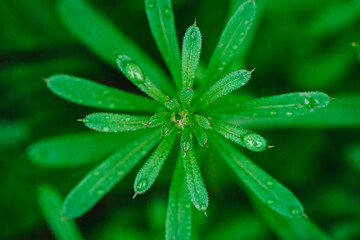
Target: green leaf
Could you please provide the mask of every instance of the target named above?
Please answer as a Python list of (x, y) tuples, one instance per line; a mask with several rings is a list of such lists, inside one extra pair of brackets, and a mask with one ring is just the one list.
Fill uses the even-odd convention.
[(168, 94), (174, 94), (174, 88), (166, 75), (156, 62), (155, 62), (138, 46), (123, 33), (116, 28), (113, 24), (100, 13), (98, 12), (84, 0), (59, 0), (59, 14), (65, 25), (71, 32), (74, 35), (86, 46), (99, 57), (115, 67), (115, 53), (128, 55), (138, 63), (141, 67), (157, 85)]
[(211, 58), (205, 77), (203, 78), (206, 83), (206, 85), (211, 84), (222, 76), (223, 72), (228, 64), (229, 64), (237, 53), (241, 48), (244, 40), (250, 28), (255, 17), (256, 11), (256, 6), (255, 1), (250, 0), (242, 4), (230, 19), (222, 33), (222, 34), (215, 50)]
[(205, 129), (209, 129), (211, 128), (211, 124), (208, 119), (208, 118), (205, 117), (200, 115), (195, 115), (195, 122), (200, 126)]
[(352, 42), (351, 44), (356, 50), (359, 62), (360, 62), (360, 46), (359, 48), (360, 42), (356, 43), (357, 42)]
[(133, 61), (133, 60), (128, 57), (124, 55), (119, 55), (117, 58), (117, 62), (118, 66), (124, 75), (134, 84), (141, 90), (148, 95), (160, 103), (165, 104), (166, 101), (168, 101), (169, 97), (162, 92), (146, 74), (140, 67), (140, 66)]
[(149, 99), (106, 86), (81, 78), (63, 74), (56, 74), (46, 79), (47, 87), (55, 94), (71, 102), (87, 106), (111, 110), (126, 111), (137, 111), (154, 112), (162, 107), (157, 103)]
[(121, 146), (135, 140), (137, 138), (143, 134), (143, 132), (139, 133), (135, 133), (127, 134), (129, 133), (113, 134), (109, 135), (90, 132), (85, 133), (76, 133), (60, 135), (53, 137), (45, 138), (30, 145), (27, 151), (29, 158), (36, 164), (44, 167), (57, 168), (64, 168), (80, 166), (80, 165), (92, 163), (104, 158)]
[(245, 156), (230, 145), (224, 140), (215, 134), (211, 134), (211, 141), (212, 145), (225, 160), (228, 164), (235, 172), (247, 188), (263, 203), (268, 205), (275, 212), (288, 218), (298, 218), (303, 216), (304, 212), (303, 206), (295, 196), (285, 187), (253, 163)]
[(79, 217), (88, 211), (126, 175), (160, 140), (158, 133), (152, 131), (138, 138), (137, 140), (126, 146), (118, 150), (90, 172), (67, 196), (64, 203), (64, 212), (67, 217)]
[(184, 108), (189, 109), (193, 98), (194, 93), (192, 89), (190, 88), (183, 88), (180, 93), (180, 101), (184, 107)]
[(191, 234), (192, 212), (190, 198), (188, 191), (186, 187), (185, 177), (183, 167), (182, 154), (184, 154), (180, 151), (176, 166), (173, 175), (170, 187), (168, 205), (167, 204), (166, 223), (166, 240), (180, 239), (183, 240), (191, 240)]
[(202, 39), (201, 34), (199, 29), (196, 25), (194, 22), (194, 25), (189, 27), (186, 32), (183, 40), (182, 51), (182, 88), (192, 87), (194, 82), (196, 71), (198, 66), (201, 53), (201, 49)]
[(161, 135), (164, 136), (169, 136), (171, 133), (175, 128), (175, 124), (172, 122), (168, 122), (164, 124), (163, 125), (161, 129)]
[(252, 71), (242, 70), (238, 70), (240, 71), (233, 72), (227, 75), (220, 80), (218, 81), (212, 86), (210, 88), (205, 94), (201, 96), (198, 103), (195, 107), (195, 109), (204, 108), (210, 104), (218, 99), (223, 97), (228, 94), (242, 87), (243, 86), (250, 80)]
[(124, 114), (104, 113), (94, 113), (88, 115), (82, 120), (87, 127), (93, 130), (101, 132), (106, 132), (113, 133), (129, 131), (134, 131), (150, 127), (148, 124), (151, 117), (143, 116), (137, 116)]
[(252, 151), (258, 152), (266, 150), (268, 147), (267, 140), (258, 134), (251, 131), (242, 127), (215, 120), (211, 120), (212, 128), (222, 135), (226, 138)]
[(206, 210), (208, 206), (208, 194), (199, 168), (197, 162), (193, 148), (183, 155), (183, 161), (187, 185), (190, 196), (190, 198), (194, 206), (200, 211), (206, 211)]
[(211, 111), (214, 115), (229, 116), (234, 116), (246, 118), (250, 117), (253, 118), (261, 117), (265, 117), (269, 119), (274, 118), (283, 118), (285, 117), (290, 118), (307, 114), (324, 107), (328, 105), (330, 100), (329, 96), (324, 93), (320, 92), (294, 92), (296, 93), (291, 93), (261, 98), (240, 102), (232, 106), (224, 106), (221, 108), (212, 108)]
[(145, 0), (145, 7), (146, 13), (152, 34), (163, 58), (170, 71), (171, 75), (179, 89), (181, 85), (181, 74), (180, 70), (181, 68), (180, 53), (178, 41), (176, 32), (173, 12), (171, 2), (171, 0)]
[(280, 215), (254, 197), (250, 197), (253, 204), (257, 209), (260, 215), (262, 215), (265, 220), (269, 226), (279, 239), (288, 240), (301, 240), (308, 239), (327, 240), (332, 239), (310, 219), (308, 217), (302, 216), (298, 218), (291, 218), (284, 216)]
[(181, 134), (180, 145), (181, 147), (184, 152), (185, 153), (191, 149), (193, 145), (191, 130), (190, 130), (189, 126), (185, 125), (183, 131), (182, 129)]
[(161, 112), (151, 116), (151, 117), (148, 123), (150, 127), (156, 127), (164, 124), (169, 122), (171, 117), (171, 113), (169, 112)]
[(201, 146), (206, 146), (207, 142), (207, 136), (205, 132), (200, 126), (196, 125), (192, 126), (192, 129), (196, 138), (198, 142)]
[(180, 104), (176, 98), (172, 99), (171, 99), (166, 102), (165, 105), (167, 108), (175, 112), (178, 112), (179, 111), (181, 106), (180, 105)]
[(56, 189), (49, 185), (43, 184), (38, 189), (38, 199), (41, 211), (45, 219), (56, 239), (61, 240), (79, 240), (83, 239), (80, 232), (75, 223), (71, 219), (67, 219), (63, 213), (62, 208), (62, 198), (60, 194)]
[(164, 137), (162, 141), (157, 148), (152, 154), (142, 167), (138, 173), (135, 179), (134, 186), (135, 195), (144, 193), (152, 186), (160, 172), (163, 165), (165, 161), (171, 150), (177, 135), (174, 131), (170, 136)]

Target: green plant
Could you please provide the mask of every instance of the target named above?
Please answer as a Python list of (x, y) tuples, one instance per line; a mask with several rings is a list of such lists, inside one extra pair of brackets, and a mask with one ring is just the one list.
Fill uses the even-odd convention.
[[(121, 113), (93, 113), (80, 120), (88, 127), (96, 131), (108, 133), (110, 136), (81, 135), (58, 137), (36, 143), (29, 148), (29, 156), (39, 164), (55, 167), (83, 164), (87, 158), (96, 159), (107, 155), (114, 151), (105, 161), (91, 171), (68, 195), (63, 205), (64, 215), (72, 218), (81, 216), (89, 210), (143, 158), (158, 144), (137, 175), (134, 184), (135, 195), (144, 193), (152, 186), (178, 137), (180, 141), (180, 150), (170, 189), (167, 212), (166, 231), (166, 238), (189, 239), (191, 231), (191, 202), (199, 211), (205, 211), (208, 207), (208, 194), (197, 163), (193, 135), (201, 147), (209, 143), (210, 147), (216, 149), (238, 176), (247, 192), (261, 204), (271, 209), (270, 214), (276, 214), (284, 219), (301, 219), (306, 222), (303, 206), (289, 190), (259, 168), (232, 145), (221, 137), (222, 136), (247, 149), (255, 152), (264, 151), (269, 147), (266, 138), (242, 126), (241, 119), (245, 122), (253, 118), (278, 119), (285, 121), (313, 112), (328, 105), (330, 99), (326, 94), (319, 92), (299, 92), (249, 100), (245, 100), (237, 95), (228, 95), (246, 84), (250, 79), (253, 71), (241, 70), (230, 72), (229, 65), (239, 52), (255, 17), (256, 5), (254, 1), (247, 1), (240, 6), (231, 18), (225, 28), (206, 70), (200, 70), (199, 63), (202, 40), (200, 31), (196, 24), (189, 27), (185, 34), (180, 55), (170, 0), (145, 0), (146, 11), (152, 33), (173, 79), (174, 85), (161, 68), (124, 35), (116, 29), (83, 1), (62, 0), (60, 8), (64, 21), (82, 41), (101, 57), (110, 62), (115, 62), (114, 51), (118, 54), (116, 61), (122, 73), (134, 84), (152, 99), (108, 87), (77, 77), (61, 74), (54, 75), (46, 79), (47, 86), (55, 94), (69, 101), (83, 105), (108, 110), (135, 113), (130, 115)], [(58, 157), (75, 144), (79, 147), (70, 153), (78, 156), (78, 161), (72, 162), (70, 155)], [(238, 124), (228, 123), (233, 118), (237, 119)], [(135, 131), (127, 136), (120, 132)], [(106, 148), (102, 148), (103, 141), (108, 141)], [(89, 145), (92, 146), (89, 152), (85, 152)], [(97, 27), (98, 33), (90, 30)], [(110, 140), (104, 140), (107, 136)]]

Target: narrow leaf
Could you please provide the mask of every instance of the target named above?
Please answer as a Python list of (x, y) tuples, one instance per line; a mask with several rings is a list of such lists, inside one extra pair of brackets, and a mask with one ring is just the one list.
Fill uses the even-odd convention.
[(161, 129), (161, 135), (164, 136), (169, 136), (171, 133), (175, 128), (175, 124), (171, 122), (168, 122), (164, 124), (163, 125)]
[(154, 131), (145, 134), (136, 141), (120, 149), (113, 154), (89, 173), (69, 194), (66, 198), (64, 204), (64, 212), (67, 217), (79, 217), (88, 211), (126, 175), (159, 141), (159, 135)]
[(266, 150), (268, 147), (267, 140), (258, 134), (251, 131), (242, 127), (223, 122), (219, 121), (213, 119), (212, 121), (211, 119), (212, 127), (212, 128), (222, 135), (226, 138), (252, 151), (258, 152)]
[(240, 71), (233, 72), (227, 75), (223, 78), (215, 83), (204, 95), (200, 97), (199, 102), (195, 107), (197, 109), (201, 108), (205, 108), (207, 106), (211, 103), (240, 88), (243, 86), (250, 80), (251, 76), (251, 72), (246, 70), (238, 70)]
[(198, 125), (205, 129), (209, 129), (211, 128), (211, 124), (208, 119), (208, 118), (205, 117), (200, 115), (195, 115), (195, 120)]
[(181, 85), (181, 74), (180, 70), (181, 66), (179, 45), (176, 32), (173, 12), (171, 2), (171, 0), (145, 0), (145, 7), (147, 16), (152, 34), (163, 58), (170, 71), (172, 76), (179, 89)]
[(166, 75), (156, 62), (155, 62), (138, 46), (123, 33), (116, 28), (113, 24), (94, 8), (87, 3), (87, 1), (81, 0), (59, 0), (59, 14), (65, 25), (79, 40), (99, 57), (110, 64), (116, 67), (115, 60), (115, 53), (127, 55), (134, 59), (149, 76), (164, 91), (168, 94), (174, 94), (174, 88)]
[(330, 99), (329, 96), (324, 93), (320, 92), (294, 92), (296, 93), (283, 94), (269, 97), (261, 98), (240, 102), (232, 106), (224, 106), (221, 108), (212, 108), (211, 111), (215, 113), (214, 116), (216, 115), (229, 116), (234, 115), (245, 118), (250, 117), (255, 118), (253, 117), (279, 118), (301, 116), (315, 111), (316, 110), (326, 107), (329, 103)]
[(148, 123), (149, 126), (152, 127), (156, 127), (164, 124), (170, 122), (171, 114), (170, 112), (161, 112), (151, 116), (151, 117)]
[(201, 51), (202, 37), (199, 29), (196, 25), (196, 22), (194, 25), (189, 27), (186, 32), (183, 40), (182, 51), (182, 87), (184, 88), (193, 86), (195, 75), (199, 62)]
[(195, 155), (193, 148), (183, 155), (183, 161), (186, 179), (187, 184), (189, 193), (190, 194), (190, 198), (194, 206), (200, 211), (204, 211), (207, 209), (208, 205), (208, 194), (199, 168), (196, 160)]
[(194, 93), (192, 89), (190, 88), (183, 88), (181, 92), (180, 93), (180, 102), (183, 104), (184, 108), (189, 109), (193, 98)]
[(152, 154), (142, 167), (135, 178), (134, 187), (135, 194), (141, 194), (145, 192), (152, 186), (160, 172), (161, 169), (165, 161), (171, 150), (173, 145), (176, 138), (176, 133), (174, 132), (169, 136), (164, 138), (157, 148)]
[(62, 209), (62, 198), (60, 194), (57, 190), (50, 186), (43, 184), (38, 189), (38, 199), (41, 211), (45, 219), (56, 239), (61, 240), (79, 240), (83, 239), (80, 232), (75, 223), (71, 219), (67, 219), (64, 215)]
[(200, 126), (196, 125), (195, 124), (192, 128), (193, 131), (196, 138), (198, 142), (201, 146), (206, 146), (207, 142), (207, 136), (205, 132)]
[(296, 197), (285, 187), (253, 163), (245, 156), (234, 148), (224, 140), (215, 134), (211, 134), (212, 145), (225, 160), (228, 164), (235, 172), (247, 188), (262, 202), (268, 205), (271, 209), (279, 214), (289, 218), (298, 218), (304, 216), (304, 210), (302, 205)]
[(182, 149), (184, 152), (185, 153), (191, 149), (193, 145), (192, 136), (191, 132), (188, 126), (184, 126), (184, 128), (181, 133), (180, 145)]
[(162, 92), (147, 75), (143, 71), (138, 64), (136, 64), (133, 60), (128, 57), (124, 55), (119, 55), (117, 58), (117, 62), (118, 66), (124, 75), (134, 84), (141, 90), (148, 95), (160, 103), (165, 104), (166, 101), (168, 101), (169, 97)]
[(143, 134), (143, 132), (139, 133), (133, 133), (129, 134), (125, 133), (108, 135), (90, 132), (91, 133), (79, 133), (67, 134), (46, 138), (32, 144), (27, 150), (28, 155), (34, 163), (44, 167), (57, 168), (61, 168), (76, 167), (84, 164), (88, 164), (105, 158), (119, 147), (134, 140)]
[(46, 79), (47, 86), (53, 93), (71, 102), (87, 106), (111, 110), (126, 111), (137, 111), (154, 112), (162, 107), (157, 103), (149, 99), (106, 86), (81, 78), (63, 74), (56, 74)]
[(237, 53), (241, 48), (244, 40), (250, 28), (255, 17), (256, 11), (256, 6), (255, 1), (249, 0), (242, 4), (234, 14), (229, 21), (223, 31), (217, 46), (211, 58), (205, 77), (203, 78), (206, 83), (206, 85), (211, 84), (222, 76), (224, 71), (226, 67), (231, 61)]
[(149, 127), (148, 124), (150, 117), (142, 116), (137, 116), (124, 114), (102, 113), (94, 113), (88, 115), (82, 120), (87, 127), (96, 131), (103, 132), (109, 132), (113, 133), (129, 131), (134, 131), (142, 129)]
[(169, 197), (167, 208), (166, 221), (166, 240), (180, 239), (185, 240), (191, 240), (191, 234), (192, 212), (189, 193), (186, 187), (185, 177), (184, 173), (182, 157), (182, 153), (180, 150), (179, 155), (175, 169), (170, 186)]
[(179, 111), (181, 106), (180, 105), (180, 104), (176, 98), (168, 100), (165, 104), (166, 107), (171, 110), (177, 112)]

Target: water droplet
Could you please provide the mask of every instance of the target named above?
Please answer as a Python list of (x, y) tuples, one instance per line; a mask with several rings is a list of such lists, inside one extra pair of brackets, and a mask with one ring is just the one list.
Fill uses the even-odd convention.
[(271, 198), (269, 199), (268, 199), (266, 203), (269, 205), (271, 205), (275, 203), (275, 200)]
[(109, 107), (111, 108), (115, 108), (115, 105), (114, 104), (110, 104)]
[(238, 49), (238, 45), (235, 45), (231, 48), (234, 50)]
[(290, 209), (290, 213), (293, 215), (298, 215), (302, 212), (301, 211), (298, 207), (291, 207)]
[(310, 109), (314, 108), (318, 103), (318, 101), (312, 97), (306, 97), (304, 100), (304, 106)]
[(268, 180), (266, 184), (269, 186), (273, 186), (274, 182), (272, 180)]
[(243, 141), (245, 145), (246, 148), (252, 151), (253, 151), (257, 152), (266, 150), (268, 145), (267, 144), (267, 140), (260, 135), (256, 133), (248, 133), (250, 134), (246, 134), (243, 138)]
[(97, 171), (96, 170), (93, 174), (96, 176), (100, 175), (101, 174)]
[(148, 7), (151, 8), (153, 8), (155, 4), (154, 3), (153, 1), (149, 1), (148, 3)]
[(127, 121), (127, 122), (131, 120), (130, 119), (129, 117), (124, 120)]
[(286, 116), (292, 116), (294, 114), (292, 112), (288, 111), (286, 112)]
[(246, 26), (248, 24), (248, 20), (245, 20), (244, 24), (245, 23)]
[(272, 116), (276, 116), (277, 114), (277, 112), (275, 111), (270, 111), (270, 115)]
[(144, 79), (144, 77), (142, 71), (139, 66), (132, 62), (127, 62), (125, 66), (125, 70), (128, 78), (136, 83), (136, 84), (143, 83)]
[(171, 11), (169, 7), (167, 6), (164, 7), (164, 12), (166, 17), (171, 17)]
[(140, 193), (142, 192), (147, 188), (148, 184), (147, 180), (145, 179), (143, 179), (139, 181), (136, 186), (136, 191)]
[(224, 69), (224, 67), (219, 67), (218, 69), (219, 71), (223, 71)]
[(104, 127), (103, 130), (104, 132), (108, 132), (109, 131), (109, 127)]

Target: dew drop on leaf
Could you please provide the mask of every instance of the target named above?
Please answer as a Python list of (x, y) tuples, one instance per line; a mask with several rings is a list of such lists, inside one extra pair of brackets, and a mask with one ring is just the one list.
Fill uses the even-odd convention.
[(148, 184), (146, 179), (141, 179), (143, 180), (140, 180), (136, 186), (136, 191), (141, 192), (145, 189), (146, 189), (147, 185)]
[(275, 203), (275, 200), (271, 198), (269, 199), (268, 199), (266, 203), (269, 205), (271, 205)]
[(167, 6), (164, 7), (164, 12), (166, 17), (171, 17), (171, 12), (169, 7)]
[(268, 148), (267, 141), (267, 140), (260, 135), (256, 133), (248, 133), (250, 134), (246, 134), (243, 138), (243, 141), (245, 145), (246, 148), (252, 151), (257, 152), (263, 151), (267, 149)]
[(154, 3), (153, 1), (149, 1), (148, 3), (148, 7), (151, 8), (153, 8), (155, 4)]
[(104, 132), (108, 132), (109, 131), (109, 127), (104, 127), (103, 130)]
[(293, 215), (298, 215), (302, 212), (301, 211), (299, 208), (295, 207), (291, 207), (290, 209), (290, 213)]
[(125, 66), (125, 69), (127, 77), (134, 81), (136, 83), (140, 83), (144, 82), (144, 76), (142, 71), (139, 66), (135, 64), (132, 62), (127, 62)]

